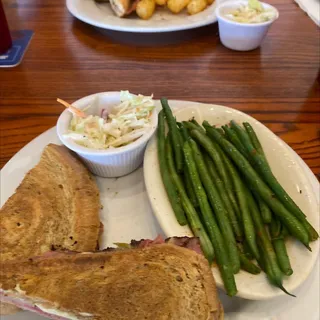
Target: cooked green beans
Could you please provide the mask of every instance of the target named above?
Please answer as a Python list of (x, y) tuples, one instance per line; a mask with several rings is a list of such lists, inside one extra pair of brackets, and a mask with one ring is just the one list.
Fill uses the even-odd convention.
[(192, 150), (188, 142), (185, 142), (183, 148), (185, 159), (186, 164), (189, 172), (192, 179), (193, 186), (197, 196), (202, 216), (202, 218), (207, 229), (208, 234), (212, 242), (214, 249), (218, 266), (228, 295), (233, 297), (237, 292), (237, 290), (234, 277), (232, 268), (230, 264), (227, 252), (225, 249), (223, 238), (219, 229), (216, 221), (211, 209), (205, 192), (201, 183), (199, 175), (193, 157)]
[(192, 150), (192, 154), (197, 167), (199, 176), (202, 183), (206, 192), (208, 199), (214, 211), (221, 232), (224, 239), (225, 247), (227, 248), (229, 255), (229, 260), (232, 266), (234, 273), (238, 273), (240, 269), (240, 262), (239, 255), (234, 234), (229, 220), (227, 211), (222, 200), (218, 191), (215, 185), (211, 179), (207, 168), (200, 150), (194, 140), (190, 139), (189, 142)]
[(291, 267), (290, 261), (287, 252), (285, 244), (284, 237), (282, 233), (282, 229), (281, 224), (276, 217), (274, 217), (271, 222), (270, 228), (270, 232), (271, 238), (277, 258), (278, 262), (279, 265), (283, 273), (288, 276), (292, 275), (293, 271)]
[(158, 130), (157, 134), (158, 148), (158, 155), (161, 177), (162, 175), (162, 180), (168, 196), (170, 202), (178, 222), (181, 225), (186, 225), (187, 221), (183, 210), (181, 204), (180, 199), (170, 177), (165, 156), (165, 122), (163, 110), (159, 112), (158, 119)]
[(194, 207), (198, 207), (199, 205), (194, 191), (193, 188), (190, 176), (187, 171), (186, 173), (185, 171), (184, 175), (184, 179), (186, 191), (189, 198), (191, 202)]
[(259, 253), (256, 241), (256, 236), (254, 227), (253, 222), (251, 216), (250, 210), (245, 191), (245, 187), (236, 169), (231, 162), (219, 145), (217, 145), (216, 148), (217, 151), (220, 155), (227, 169), (227, 170), (231, 177), (240, 208), (242, 225), (244, 230), (245, 238), (249, 246), (251, 251), (255, 257), (255, 258), (259, 258)]
[[(215, 256), (227, 294), (233, 297), (237, 292), (234, 275), (240, 268), (252, 274), (258, 274), (262, 270), (267, 274), (269, 281), (288, 294), (282, 283), (284, 275), (290, 276), (293, 272), (286, 248), (285, 239), (287, 235), (295, 237), (310, 250), (309, 241), (317, 239), (318, 235), (305, 216), (283, 189), (273, 175), (260, 142), (252, 126), (245, 121), (241, 127), (233, 121), (228, 125), (217, 128), (204, 121), (202, 126), (194, 119), (176, 123), (166, 99), (161, 99), (163, 109), (159, 115), (158, 144), (158, 155), (161, 174), (168, 197), (178, 221), (181, 225), (188, 223), (194, 235), (199, 238), (202, 251), (211, 264)], [(169, 127), (169, 135), (165, 139), (165, 123), (166, 119)], [(255, 257), (261, 269), (255, 263)]]
[(270, 209), (261, 198), (259, 195), (256, 195), (256, 198), (258, 203), (262, 218), (264, 223), (267, 224), (271, 223), (272, 217), (272, 213)]
[(251, 215), (250, 206), (246, 195), (245, 186), (239, 176), (236, 170), (233, 165), (225, 155), (224, 160), (229, 171), (232, 177), (238, 201), (241, 211), (241, 216), (242, 224), (244, 231), (246, 241), (252, 253), (257, 260), (259, 257), (259, 251), (257, 245), (256, 238), (256, 234), (254, 226)]
[(229, 127), (226, 125), (222, 126), (222, 127), (228, 140), (241, 152), (243, 156), (247, 157), (247, 153), (238, 137), (234, 131), (234, 130)]
[(229, 176), (223, 160), (220, 154), (217, 149), (217, 145), (207, 136), (199, 130), (190, 130), (190, 134), (206, 151), (213, 161), (219, 175), (223, 181), (225, 185), (229, 198), (232, 204), (235, 211), (238, 212), (238, 205), (236, 201), (235, 197), (233, 193), (233, 186), (231, 178)]
[(182, 205), (187, 216), (188, 221), (190, 225), (191, 229), (196, 237), (199, 237), (200, 244), (203, 252), (206, 258), (207, 258), (210, 264), (214, 258), (214, 249), (197, 213), (190, 201), (183, 186), (181, 179), (178, 175), (175, 168), (174, 164), (172, 148), (169, 140), (167, 137), (166, 142), (166, 157), (168, 165), (168, 170), (175, 186), (181, 198)]
[(288, 211), (284, 206), (274, 195), (272, 191), (264, 182), (255, 171), (247, 160), (229, 141), (225, 139), (213, 128), (208, 128), (207, 131), (211, 130), (210, 131), (210, 136), (218, 142), (223, 149), (232, 159), (238, 168), (246, 178), (249, 183), (251, 188), (254, 188), (259, 195), (279, 218), (287, 227), (292, 235), (293, 235), (299, 240), (308, 248), (310, 249), (309, 244), (309, 236), (306, 230), (299, 220)]
[(283, 188), (276, 178), (273, 174), (267, 161), (264, 155), (259, 153), (254, 147), (248, 135), (239, 125), (232, 121), (231, 124), (234, 129), (238, 134), (242, 143), (250, 156), (250, 157), (262, 176), (264, 180), (269, 186), (288, 211), (292, 213), (302, 224), (308, 233), (309, 239), (312, 240), (316, 240), (319, 236), (315, 229), (312, 227), (308, 221), (306, 221), (305, 215), (292, 199)]
[(221, 177), (223, 181), (227, 186), (227, 184), (231, 185), (231, 183), (227, 173), (227, 171), (220, 155), (215, 148), (215, 147), (214, 143), (210, 140), (210, 138), (206, 136), (204, 132), (202, 132), (197, 128), (194, 130), (190, 130), (190, 135), (197, 140), (197, 142), (201, 144), (205, 149), (214, 162), (220, 177)]
[(242, 230), (239, 224), (237, 217), (227, 193), (225, 186), (223, 182), (219, 176), (215, 168), (214, 164), (212, 160), (208, 155), (207, 153), (204, 153), (204, 160), (206, 164), (209, 174), (216, 185), (222, 200), (223, 201), (228, 213), (230, 222), (234, 231), (235, 237), (236, 235), (237, 240), (242, 240), (243, 234)]
[(261, 271), (261, 269), (253, 263), (247, 258), (245, 254), (241, 253), (240, 254), (241, 269), (242, 269), (252, 274), (259, 274)]
[(273, 255), (268, 254), (268, 252), (263, 246), (260, 240), (259, 241), (259, 245), (261, 249), (260, 257), (259, 262), (260, 267), (265, 271), (270, 282), (274, 285), (278, 287), (284, 292), (289, 295), (293, 297), (297, 297), (296, 296), (290, 293), (283, 287), (282, 280), (279, 283), (277, 274), (273, 269), (274, 259)]
[(204, 133), (205, 131), (203, 127), (202, 127), (197, 123), (185, 121), (183, 121), (183, 125), (189, 130), (197, 130), (197, 129), (203, 132)]
[(163, 110), (165, 114), (169, 129), (172, 135), (172, 139), (173, 149), (175, 157), (175, 162), (178, 172), (182, 172), (183, 168), (183, 154), (182, 147), (179, 136), (178, 131), (178, 129), (176, 121), (169, 106), (168, 102), (166, 98), (161, 98), (161, 102)]
[[(190, 176), (187, 170), (186, 171), (184, 167), (183, 177), (184, 183), (185, 181), (185, 186), (187, 193), (188, 196), (191, 202), (194, 207), (198, 207), (198, 202), (192, 185)], [(180, 138), (181, 144), (183, 147), (184, 142), (189, 139), (189, 135), (182, 123), (177, 123), (180, 130), (179, 132), (180, 134)]]
[(260, 154), (265, 157), (266, 160), (265, 154), (261, 144), (253, 128), (248, 122), (244, 122), (243, 125), (254, 147), (257, 151)]
[(257, 240), (261, 248), (265, 258), (267, 266), (266, 268), (270, 268), (269, 274), (271, 278), (275, 285), (279, 287), (280, 289), (284, 290), (282, 283), (282, 277), (283, 279), (282, 273), (278, 265), (277, 257), (271, 242), (265, 228), (258, 208), (253, 198), (253, 197), (248, 189), (246, 189), (247, 196), (250, 207), (258, 238)]

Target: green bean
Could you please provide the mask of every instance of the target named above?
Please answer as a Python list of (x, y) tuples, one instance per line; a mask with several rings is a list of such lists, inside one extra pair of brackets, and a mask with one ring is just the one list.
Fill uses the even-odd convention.
[(189, 198), (191, 202), (194, 207), (198, 207), (199, 205), (194, 191), (193, 188), (190, 176), (187, 171), (186, 173), (185, 171), (184, 175), (184, 179), (186, 191)]
[(175, 214), (177, 220), (180, 225), (186, 225), (187, 221), (183, 210), (175, 187), (174, 186), (170, 176), (168, 172), (167, 164), (165, 156), (165, 123), (163, 110), (159, 112), (158, 119), (158, 140), (158, 155), (159, 161), (160, 171), (162, 178), (163, 183), (173, 210)]
[(282, 229), (281, 234), (284, 239), (289, 235), (288, 229), (283, 225), (282, 224)]
[(223, 130), (220, 128), (216, 128), (216, 129), (223, 137), (225, 135)]
[(289, 276), (293, 274), (293, 272), (287, 252), (283, 235), (282, 234), (282, 229), (281, 224), (277, 218), (275, 217), (274, 216), (271, 222), (269, 230), (270, 230), (271, 239), (277, 258), (280, 268), (285, 275)]
[(208, 232), (209, 237), (211, 240), (213, 245), (218, 266), (228, 295), (233, 297), (237, 292), (233, 271), (230, 265), (229, 258), (226, 250), (225, 249), (223, 238), (219, 229), (216, 221), (211, 209), (205, 192), (201, 183), (199, 175), (194, 161), (191, 147), (188, 142), (185, 142), (183, 148), (185, 159), (186, 164), (189, 172), (192, 179), (193, 186), (197, 196), (203, 220)]
[(249, 183), (251, 188), (256, 190), (259, 195), (272, 210), (280, 219), (284, 225), (286, 225), (292, 235), (293, 235), (299, 240), (310, 250), (309, 243), (309, 236), (306, 230), (299, 220), (289, 212), (286, 208), (274, 195), (272, 191), (259, 176), (247, 160), (229, 141), (225, 139), (213, 128), (208, 128), (207, 130), (212, 138), (219, 143), (219, 144), (228, 156), (231, 157), (235, 164), (242, 173), (246, 178)]
[(273, 174), (267, 161), (264, 155), (260, 154), (254, 147), (247, 133), (237, 124), (233, 121), (230, 122), (235, 131), (238, 133), (239, 137), (251, 158), (257, 169), (262, 176), (265, 181), (269, 186), (288, 211), (292, 213), (302, 224), (308, 233), (309, 240), (314, 240), (318, 239), (319, 235), (309, 222), (306, 220), (306, 216), (282, 187)]
[[(260, 247), (266, 260), (266, 272), (271, 281), (283, 291), (289, 294), (283, 286), (282, 281), (283, 276), (281, 271), (279, 267), (277, 257), (272, 244), (263, 223), (261, 215), (252, 195), (248, 189), (246, 189), (246, 192), (251, 211), (257, 234), (257, 240)], [(261, 260), (261, 253), (260, 258)]]
[(228, 140), (241, 152), (243, 156), (247, 157), (247, 153), (238, 137), (232, 128), (231, 128), (227, 125), (222, 126), (222, 127)]
[[(183, 174), (183, 178), (185, 185), (185, 189), (186, 187), (187, 194), (193, 206), (196, 207), (198, 206), (198, 202), (194, 191), (192, 185), (190, 178), (190, 176), (187, 170), (184, 170)], [(178, 126), (180, 130), (179, 131), (180, 139), (182, 147), (184, 143), (187, 139), (189, 139), (189, 135), (187, 131), (183, 126), (182, 123), (177, 123)]]
[(190, 131), (190, 135), (197, 140), (197, 142), (201, 144), (206, 150), (207, 152), (214, 162), (220, 177), (222, 178), (223, 182), (227, 185), (231, 185), (231, 183), (227, 173), (227, 171), (220, 155), (215, 148), (215, 146), (212, 142), (209, 137), (208, 137), (203, 133), (197, 129), (198, 130), (194, 130)]
[(161, 98), (161, 102), (163, 110), (165, 114), (169, 129), (172, 135), (172, 139), (173, 149), (175, 157), (175, 162), (178, 172), (182, 172), (183, 168), (183, 155), (182, 146), (180, 143), (180, 139), (178, 133), (178, 129), (175, 118), (174, 118), (171, 110), (169, 106), (168, 102), (166, 98)]
[(195, 236), (199, 238), (200, 243), (203, 253), (210, 263), (212, 263), (214, 256), (214, 250), (211, 242), (204, 228), (196, 211), (192, 205), (189, 199), (183, 186), (182, 180), (177, 173), (174, 165), (174, 161), (172, 149), (170, 142), (167, 137), (166, 142), (166, 158), (168, 166), (168, 170), (175, 186), (181, 198), (182, 205), (186, 214), (189, 224)]
[(196, 124), (192, 122), (186, 121), (184, 121), (182, 122), (185, 127), (189, 130), (199, 130), (203, 132), (204, 134), (205, 132), (204, 128), (199, 125)]
[(254, 257), (247, 242), (247, 241), (244, 240), (243, 243), (243, 252), (245, 255), (249, 260), (253, 260), (254, 258)]
[(268, 252), (264, 247), (262, 243), (259, 238), (259, 243), (261, 250), (260, 258), (258, 262), (259, 262), (260, 267), (265, 271), (270, 282), (278, 287), (284, 292), (289, 295), (293, 297), (297, 297), (296, 296), (290, 293), (283, 287), (282, 280), (279, 282), (278, 278), (277, 273), (273, 270), (274, 258), (272, 255), (268, 254)]
[(252, 274), (259, 274), (261, 271), (261, 269), (253, 263), (247, 258), (245, 254), (241, 253), (240, 255), (241, 269), (242, 269)]
[(229, 217), (230, 222), (237, 240), (242, 240), (243, 234), (242, 230), (239, 224), (237, 217), (227, 193), (225, 186), (223, 182), (219, 176), (216, 170), (213, 162), (206, 152), (203, 153), (204, 157), (204, 160), (208, 169), (209, 174), (214, 182), (217, 188), (227, 210)]
[(217, 144), (214, 142), (207, 136), (199, 130), (191, 130), (190, 135), (197, 140), (197, 141), (206, 151), (209, 155), (213, 161), (220, 177), (221, 177), (225, 185), (228, 195), (231, 202), (235, 211), (238, 212), (238, 205), (233, 193), (233, 186), (231, 178), (229, 176), (227, 171), (225, 167), (224, 161), (222, 159), (220, 154), (217, 149)]
[(193, 119), (189, 121), (191, 122), (199, 127), (199, 129), (202, 129), (204, 131), (203, 127), (193, 118)]
[(281, 236), (282, 227), (280, 222), (278, 218), (277, 220), (277, 217), (273, 217), (269, 228), (271, 237), (273, 238), (277, 238)]
[(180, 126), (180, 131), (183, 138), (183, 140), (184, 142), (190, 138), (190, 136), (187, 129), (186, 128), (183, 124), (184, 123), (180, 123), (179, 128)]
[[(250, 162), (251, 160), (244, 147), (242, 143), (233, 129), (225, 125), (226, 126), (222, 126), (226, 134), (227, 138), (242, 154), (245, 158), (246, 157)], [(258, 202), (260, 210), (264, 223), (265, 223), (267, 224), (271, 222), (271, 212), (269, 208), (259, 196), (255, 193), (255, 196)], [(260, 150), (264, 156), (264, 153), (262, 147), (260, 143), (256, 138), (255, 142), (258, 147), (259, 145)]]
[(226, 209), (218, 191), (215, 185), (211, 179), (206, 165), (200, 150), (194, 140), (190, 139), (189, 141), (192, 151), (193, 158), (196, 164), (200, 178), (206, 192), (207, 197), (214, 211), (219, 226), (223, 237), (225, 241), (224, 242), (229, 254), (229, 260), (232, 265), (234, 273), (238, 273), (240, 269), (240, 262), (238, 249), (236, 243), (235, 237), (229, 220), (228, 213)]
[(236, 169), (220, 147), (218, 144), (216, 148), (224, 162), (225, 165), (232, 179), (233, 184), (238, 201), (240, 207), (241, 215), (242, 226), (244, 230), (245, 238), (249, 246), (251, 251), (256, 259), (260, 258), (259, 257), (259, 253), (256, 241), (256, 236), (254, 227), (250, 211), (250, 207), (246, 195), (246, 189)]
[(280, 238), (278, 239), (273, 239), (272, 241), (277, 257), (279, 266), (285, 275), (289, 276), (293, 274), (293, 270), (292, 269), (284, 240), (285, 239)]
[(270, 209), (261, 198), (259, 195), (256, 195), (256, 198), (258, 203), (262, 218), (264, 223), (267, 224), (271, 223), (272, 218), (272, 214)]
[(248, 122), (244, 122), (243, 125), (254, 147), (260, 155), (261, 154), (266, 160), (266, 157), (264, 151), (260, 142), (253, 128)]
[[(265, 155), (264, 151), (260, 142), (254, 130), (250, 124), (246, 122), (243, 124), (250, 138), (253, 145), (260, 154), (264, 156), (267, 165), (269, 165)], [(313, 227), (307, 220), (303, 221), (301, 213), (305, 216), (305, 215), (295, 203), (294, 204), (300, 212), (301, 211), (300, 215), (299, 215), (301, 219), (299, 220), (303, 223), (309, 234), (310, 240), (313, 241), (317, 240), (319, 236), (317, 232)], [(297, 214), (296, 217), (298, 218)]]
[[(241, 210), (242, 220), (242, 224), (244, 231), (246, 240), (249, 246), (251, 251), (256, 259), (260, 258), (259, 257), (259, 252), (257, 246), (255, 229), (253, 223), (250, 209), (250, 205), (246, 196), (245, 191), (245, 186), (234, 169), (234, 181), (238, 200)], [(231, 171), (232, 170), (232, 166), (230, 166)]]

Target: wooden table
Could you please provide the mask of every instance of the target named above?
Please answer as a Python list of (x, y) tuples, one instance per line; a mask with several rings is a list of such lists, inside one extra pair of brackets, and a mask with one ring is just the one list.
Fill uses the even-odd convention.
[(70, 102), (95, 92), (125, 89), (138, 93), (149, 94), (153, 92), (156, 98), (163, 96), (173, 99), (181, 99), (215, 103), (239, 109), (261, 121), (290, 145), (306, 162), (316, 175), (320, 176), (320, 145), (319, 141), (320, 103), (319, 67), (320, 55), (319, 29), (292, 0), (268, 0), (280, 10), (280, 19), (273, 24), (261, 48), (250, 52), (237, 52), (228, 50), (219, 42), (216, 25), (190, 31), (154, 36), (126, 34), (114, 32), (102, 32), (73, 18), (68, 12), (63, 0), (48, 1), (36, 0), (5, 0), (4, 4), (12, 30), (31, 29), (35, 31), (34, 37), (21, 65), (15, 68), (0, 70), (1, 153), (1, 167), (21, 148), (34, 138), (54, 125), (63, 107), (56, 103), (57, 96)]

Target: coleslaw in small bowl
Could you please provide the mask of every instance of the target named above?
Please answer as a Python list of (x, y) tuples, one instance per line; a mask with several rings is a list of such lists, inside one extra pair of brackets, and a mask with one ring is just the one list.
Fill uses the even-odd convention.
[[(120, 91), (120, 103), (112, 107), (109, 112), (106, 108), (102, 109), (99, 115), (85, 114), (92, 107), (92, 103), (82, 111), (70, 105), (67, 106), (70, 111), (73, 115), (72, 119), (70, 123), (68, 133), (63, 135), (72, 139), (77, 143), (85, 147), (100, 150), (125, 146), (139, 138), (151, 127), (151, 114), (155, 107), (152, 96), (134, 95), (126, 91)], [(58, 102), (64, 103), (65, 107), (67, 103), (58, 98)]]
[(142, 162), (144, 151), (146, 144), (153, 134), (157, 126), (157, 113), (152, 96), (134, 95), (127, 91), (119, 92), (107, 92), (95, 94), (81, 99), (75, 102), (71, 105), (60, 99), (57, 100), (67, 108), (60, 116), (57, 125), (57, 132), (60, 139), (65, 146), (74, 151), (81, 157), (88, 167), (94, 174), (105, 177), (118, 177), (129, 173), (136, 169)]

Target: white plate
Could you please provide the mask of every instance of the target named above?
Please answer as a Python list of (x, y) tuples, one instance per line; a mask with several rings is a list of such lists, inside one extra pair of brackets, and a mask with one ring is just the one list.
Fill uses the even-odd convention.
[(203, 11), (195, 15), (190, 16), (185, 12), (178, 14), (172, 14), (167, 8), (157, 8), (153, 16), (148, 20), (142, 20), (133, 14), (131, 16), (124, 18), (117, 17), (111, 8), (109, 3), (97, 3), (93, 0), (67, 0), (66, 3), (70, 13), (77, 18), (85, 22), (94, 26), (106, 29), (119, 31), (152, 33), (167, 32), (191, 29), (207, 25), (216, 22), (217, 20), (215, 13), (216, 4), (215, 3)]
[[(140, 168), (128, 176), (117, 179), (97, 178), (99, 186), (102, 203), (104, 207), (100, 215), (106, 229), (100, 244), (102, 248), (111, 245), (115, 242), (123, 242), (143, 238), (154, 238), (162, 232), (152, 213), (143, 181), (143, 170)], [(319, 259), (317, 266), (302, 286), (294, 292), (299, 296), (295, 299), (286, 296), (266, 301), (251, 301), (238, 298), (228, 298), (222, 290), (218, 291), (226, 312), (226, 320), (298, 320), (302, 319), (319, 320)], [(1, 171), (0, 194), (1, 206), (11, 196), (27, 172), (36, 165), (45, 146), (50, 143), (60, 144), (54, 127), (35, 139), (18, 152), (5, 166)], [(20, 312), (14, 315), (0, 317), (4, 320), (41, 320), (46, 319), (31, 312)], [(304, 169), (306, 175), (314, 185), (314, 190), (318, 190), (319, 186), (312, 173), (299, 157), (297, 160)]]
[[(215, 125), (225, 124), (233, 119), (241, 123), (245, 121), (249, 121), (256, 131), (264, 148), (267, 157), (275, 175), (283, 186), (308, 217), (309, 221), (315, 226), (319, 226), (319, 208), (315, 193), (303, 167), (300, 163), (298, 155), (281, 140), (262, 124), (251, 117), (239, 111), (227, 107), (183, 101), (169, 101), (177, 120), (182, 121), (194, 117), (201, 123), (206, 120)], [(144, 172), (146, 187), (153, 210), (166, 236), (181, 235), (192, 235), (188, 226), (181, 227), (176, 220), (161, 179), (158, 161), (156, 136), (149, 142), (144, 159)], [(293, 292), (300, 285), (304, 282), (314, 266), (319, 252), (319, 241), (310, 243), (313, 251), (311, 254), (303, 245), (293, 240), (288, 243), (288, 250), (294, 274), (284, 280), (284, 286), (289, 292)], [(269, 284), (264, 273), (253, 275), (241, 270), (235, 277), (238, 289), (238, 296), (246, 299), (259, 300), (268, 299), (285, 294), (281, 290)], [(219, 287), (224, 287), (218, 268), (213, 266), (212, 270)]]

